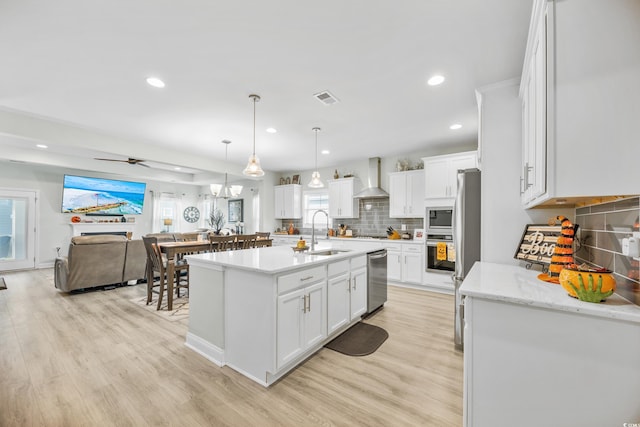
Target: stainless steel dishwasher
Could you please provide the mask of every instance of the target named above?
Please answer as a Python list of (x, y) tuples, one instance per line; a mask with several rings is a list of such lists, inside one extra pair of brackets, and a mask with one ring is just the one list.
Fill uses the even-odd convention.
[(386, 249), (373, 252), (367, 254), (367, 282), (368, 286), (367, 303), (367, 313), (371, 313), (382, 306), (387, 300), (387, 253)]

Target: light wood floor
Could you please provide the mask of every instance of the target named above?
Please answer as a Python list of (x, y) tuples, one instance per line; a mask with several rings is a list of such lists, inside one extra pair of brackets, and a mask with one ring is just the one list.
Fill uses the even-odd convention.
[(453, 296), (390, 286), (386, 307), (367, 321), (387, 329), (390, 337), (373, 355), (362, 357), (348, 357), (325, 348), (267, 390), (229, 368), (219, 368), (185, 347), (186, 323), (171, 322), (128, 301), (145, 293), (144, 285), (72, 295), (63, 294), (54, 289), (52, 269), (4, 274), (9, 289), (0, 291), (0, 426), (140, 426), (144, 425), (209, 426), (332, 426), (462, 426), (462, 353), (454, 349), (452, 339), (453, 317)]

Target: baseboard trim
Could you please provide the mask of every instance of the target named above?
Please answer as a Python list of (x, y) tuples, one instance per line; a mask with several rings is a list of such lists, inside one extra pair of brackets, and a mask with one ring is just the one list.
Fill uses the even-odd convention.
[(224, 350), (216, 346), (194, 334), (187, 332), (185, 346), (186, 346), (215, 364), (220, 367), (225, 366), (225, 359)]

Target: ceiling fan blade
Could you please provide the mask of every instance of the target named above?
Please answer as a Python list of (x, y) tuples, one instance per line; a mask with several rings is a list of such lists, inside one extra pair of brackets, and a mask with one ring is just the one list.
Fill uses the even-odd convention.
[(123, 162), (129, 162), (126, 160), (113, 159), (101, 158), (93, 158), (96, 160), (108, 161)]

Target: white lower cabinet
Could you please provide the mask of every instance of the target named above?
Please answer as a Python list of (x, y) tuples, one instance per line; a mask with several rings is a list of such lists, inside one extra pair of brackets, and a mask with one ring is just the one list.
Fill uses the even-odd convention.
[(349, 278), (349, 262), (347, 260), (331, 264), (328, 267), (327, 305), (328, 315), (327, 313), (328, 333), (329, 335), (338, 330), (349, 323), (350, 319), (350, 300), (349, 291), (350, 287)]
[(418, 284), (422, 284), (422, 278), (424, 262), (424, 258), (423, 245), (419, 243), (398, 243), (387, 245), (387, 277), (389, 281), (404, 283)]
[(401, 282), (402, 280), (402, 254), (401, 250), (396, 250), (388, 248), (387, 251), (387, 277), (388, 281)]
[(277, 307), (277, 368), (281, 368), (293, 360), (307, 349), (326, 338), (327, 334), (326, 307), (326, 281), (322, 277), (322, 281), (288, 293), (278, 296)]
[(350, 302), (350, 320), (355, 320), (367, 312), (367, 298), (368, 297), (367, 280), (366, 257), (353, 258), (351, 259)]
[(407, 283), (422, 284), (423, 260), (423, 252), (422, 245), (403, 245), (402, 252), (403, 265), (402, 268), (402, 281)]
[(327, 302), (327, 333), (330, 335), (361, 316), (366, 313), (367, 305), (367, 283), (366, 256), (351, 259), (351, 265), (348, 260), (329, 264), (328, 269)]

